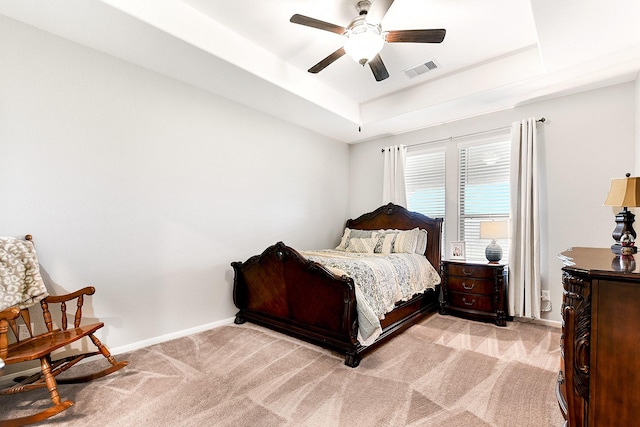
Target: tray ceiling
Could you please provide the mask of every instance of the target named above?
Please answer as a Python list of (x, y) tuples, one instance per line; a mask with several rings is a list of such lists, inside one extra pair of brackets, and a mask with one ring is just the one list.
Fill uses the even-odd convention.
[[(294, 12), (346, 27), (356, 15), (355, 1), (299, 0), (156, 0), (147, 2), (122, 0), (7, 0), (0, 3), (0, 13), (7, 16), (236, 101), (339, 140), (352, 143), (509, 108), (537, 99), (635, 79), (640, 68), (640, 2), (566, 0), (562, 2), (551, 0), (395, 0), (382, 22), (384, 30), (447, 28), (447, 35), (441, 44), (386, 43), (381, 54), (391, 77), (376, 83), (369, 69), (344, 56), (316, 75), (305, 71), (344, 43), (343, 36), (288, 22)], [(433, 61), (438, 67), (411, 78), (403, 70)]]

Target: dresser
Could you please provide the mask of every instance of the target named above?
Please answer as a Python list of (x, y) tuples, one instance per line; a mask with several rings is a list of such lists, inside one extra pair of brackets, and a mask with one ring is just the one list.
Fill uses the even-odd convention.
[(453, 314), (478, 320), (492, 321), (501, 326), (506, 326), (507, 314), (507, 270), (506, 265), (486, 263), (473, 263), (449, 261), (442, 261), (442, 296), (440, 314)]
[(561, 344), (561, 363), (557, 387), (557, 395), (560, 408), (570, 427), (585, 426), (599, 427), (640, 425), (640, 413), (640, 271), (633, 256), (621, 256), (613, 254), (609, 248), (574, 248), (559, 255), (564, 264), (562, 269), (563, 301), (562, 307), (563, 325)]

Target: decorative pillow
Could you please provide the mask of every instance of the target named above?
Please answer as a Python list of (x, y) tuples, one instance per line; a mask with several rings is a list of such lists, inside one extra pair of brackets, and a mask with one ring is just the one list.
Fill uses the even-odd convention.
[(419, 229), (418, 238), (417, 240), (416, 251), (417, 254), (424, 255), (427, 248), (427, 235), (428, 237), (427, 231), (423, 229)]
[(349, 228), (345, 228), (345, 229), (341, 238), (340, 244), (336, 247), (336, 250), (346, 250), (348, 243), (350, 232), (351, 231)]
[(415, 229), (404, 231), (399, 231), (397, 236), (395, 240), (393, 251), (395, 253), (416, 253), (417, 242), (419, 233), (419, 228), (413, 228)]
[[(426, 249), (426, 231), (415, 228), (411, 230), (400, 230), (396, 229), (384, 230), (380, 230), (373, 237), (377, 236), (378, 240), (375, 248), (374, 249), (374, 253), (388, 254), (393, 253), (419, 253), (423, 254)], [(419, 249), (423, 249), (422, 252), (418, 252)], [(418, 244), (420, 240), (420, 247)], [(424, 237), (424, 243), (422, 240)]]
[(374, 249), (379, 238), (375, 237), (364, 238), (352, 237), (349, 241), (346, 251), (356, 253), (374, 253)]
[(391, 231), (383, 230), (378, 233), (377, 243), (374, 249), (374, 253), (388, 254), (393, 253), (394, 244), (398, 233), (397, 231)]
[(341, 241), (336, 250), (347, 250), (351, 238), (367, 238), (376, 237), (378, 232), (375, 230), (361, 230), (345, 228)]

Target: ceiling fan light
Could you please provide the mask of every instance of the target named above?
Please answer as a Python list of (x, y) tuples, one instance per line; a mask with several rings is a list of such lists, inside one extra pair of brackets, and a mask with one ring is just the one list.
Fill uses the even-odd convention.
[(347, 34), (347, 39), (344, 46), (345, 52), (357, 62), (363, 65), (372, 59), (382, 50), (384, 43), (384, 37), (381, 33), (379, 27), (369, 24), (364, 23), (351, 29)]

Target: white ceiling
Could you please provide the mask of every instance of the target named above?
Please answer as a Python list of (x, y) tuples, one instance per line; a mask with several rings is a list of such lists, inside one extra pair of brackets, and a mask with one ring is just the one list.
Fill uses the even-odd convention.
[[(346, 27), (356, 15), (355, 0), (53, 0), (0, 0), (0, 13), (7, 16), (239, 102), (339, 140), (351, 143), (403, 132), (512, 107), (532, 100), (635, 79), (640, 69), (640, 1), (620, 0), (429, 0), (395, 0), (381, 24), (384, 30), (444, 28), (448, 31), (442, 44), (388, 43), (380, 52), (391, 77), (376, 83), (369, 69), (344, 56), (316, 75), (305, 71), (342, 45), (344, 38), (337, 34), (288, 22), (294, 12)], [(410, 79), (402, 70), (434, 59), (440, 68)]]

